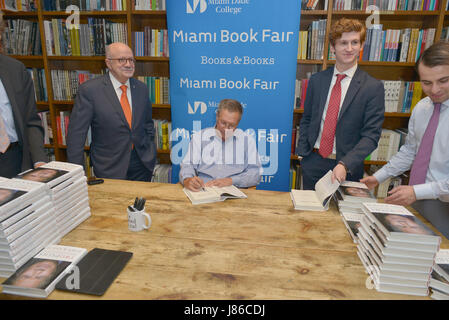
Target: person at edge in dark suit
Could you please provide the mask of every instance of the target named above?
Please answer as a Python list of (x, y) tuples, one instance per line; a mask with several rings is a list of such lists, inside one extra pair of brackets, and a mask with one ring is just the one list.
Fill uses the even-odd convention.
[[(33, 82), (29, 73), (21, 62), (10, 57), (0, 54), (0, 176), (4, 177), (11, 178), (23, 171), (43, 165), (47, 160), (43, 145), (44, 139), (44, 130), (41, 125), (41, 120), (37, 113)], [(2, 50), (1, 43), (1, 37), (4, 28), (3, 21), (3, 14), (0, 10), (0, 51)]]
[(300, 133), (298, 155), (302, 157), (301, 163), (303, 176), (303, 185), (305, 190), (313, 190), (316, 182), (330, 170), (332, 170), (332, 182), (336, 179), (341, 182), (346, 180), (357, 181), (362, 178), (364, 170), (364, 160), (377, 146), (381, 133), (385, 107), (384, 94), (384, 87), (382, 82), (373, 78), (358, 67), (357, 61), (365, 40), (366, 28), (360, 21), (342, 18), (332, 26), (330, 34), (330, 47), (336, 58), (335, 66), (311, 76), (307, 89), (304, 111), (300, 124)]
[(68, 127), (67, 144), (67, 154), (69, 162), (82, 165), (84, 161), (84, 147), (89, 127), (91, 127), (92, 141), (90, 147), (90, 156), (95, 175), (104, 178), (144, 181), (151, 181), (156, 159), (156, 147), (154, 141), (154, 126), (152, 118), (152, 107), (147, 86), (143, 83), (133, 78), (135, 67), (135, 59), (132, 51), (125, 43), (112, 43), (106, 49), (106, 62), (109, 72), (103, 76), (87, 81), (80, 86), (76, 96)]

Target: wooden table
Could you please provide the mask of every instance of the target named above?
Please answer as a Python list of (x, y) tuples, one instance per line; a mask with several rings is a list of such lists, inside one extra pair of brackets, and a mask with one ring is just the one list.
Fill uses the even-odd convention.
[[(380, 293), (366, 288), (367, 275), (356, 253), (356, 249), (334, 205), (326, 212), (294, 211), (289, 193), (249, 189), (244, 191), (249, 199), (227, 200), (223, 202), (193, 206), (182, 191), (181, 185), (135, 182), (105, 179), (105, 184), (89, 186), (89, 193), (92, 216), (62, 239), (60, 244), (87, 248), (89, 251), (95, 247), (133, 252), (133, 257), (108, 290), (104, 296), (100, 297), (71, 293), (55, 290), (48, 299), (418, 299), (422, 297)], [(133, 203), (136, 196), (146, 197), (147, 201), (146, 207), (152, 218), (151, 229), (139, 232), (128, 231), (126, 207)], [(16, 299), (21, 297), (0, 294), (1, 299)], [(449, 248), (448, 239), (444, 238), (442, 247)]]

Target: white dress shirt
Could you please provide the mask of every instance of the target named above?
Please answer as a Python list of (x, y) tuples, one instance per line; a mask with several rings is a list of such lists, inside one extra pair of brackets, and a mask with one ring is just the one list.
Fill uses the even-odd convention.
[[(448, 145), (449, 133), (449, 99), (441, 105), (439, 121), (434, 140), (429, 166), (426, 177), (425, 183), (413, 186), (417, 200), (428, 199), (439, 199), (443, 201), (449, 202), (449, 149)], [(391, 177), (397, 176), (410, 169), (418, 151), (423, 136), (434, 109), (433, 103), (428, 96), (418, 102), (413, 111), (409, 121), (408, 130), (408, 134), (404, 144), (396, 155), (381, 169), (374, 174), (379, 183), (381, 183)]]
[[(122, 88), (121, 90), (120, 86), (124, 85), (118, 81), (112, 74), (113, 73), (109, 72), (109, 75), (114, 89), (117, 95), (119, 102), (120, 102), (122, 94)], [(131, 96), (130, 83), (129, 79), (124, 83), (127, 87), (127, 96), (130, 107), (132, 113), (132, 100)]]
[(240, 187), (248, 187), (257, 185), (260, 181), (260, 177), (263, 171), (254, 137), (238, 128), (234, 132), (233, 136), (223, 141), (221, 137), (217, 135), (217, 130), (212, 127), (202, 130), (192, 135), (187, 153), (181, 163), (181, 168), (179, 176), (181, 183), (187, 178), (198, 176), (205, 182), (228, 177), (232, 178), (233, 185)]
[[(341, 80), (341, 96), (339, 110), (340, 111), (350, 84), (353, 77), (357, 69), (357, 63), (354, 66), (347, 70), (343, 72), (339, 72), (335, 66), (326, 102), (321, 121), (319, 134), (314, 146), (314, 148), (319, 149), (322, 134), (325, 120), (328, 108), (332, 90), (336, 82), (338, 74), (344, 74), (347, 76)], [(336, 138), (334, 137), (333, 151), (331, 152), (336, 155)]]
[(18, 141), (18, 138), (14, 122), (14, 119), (11, 105), (6, 91), (0, 78), (0, 115), (3, 119), (8, 136), (11, 143)]

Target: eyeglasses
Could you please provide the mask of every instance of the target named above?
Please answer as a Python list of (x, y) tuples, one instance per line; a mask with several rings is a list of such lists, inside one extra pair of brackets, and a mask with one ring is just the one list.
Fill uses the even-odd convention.
[(131, 58), (116, 58), (114, 59), (110, 58), (106, 58), (109, 60), (116, 60), (120, 63), (118, 64), (125, 65), (128, 61), (131, 64), (135, 64), (136, 60), (137, 59)]

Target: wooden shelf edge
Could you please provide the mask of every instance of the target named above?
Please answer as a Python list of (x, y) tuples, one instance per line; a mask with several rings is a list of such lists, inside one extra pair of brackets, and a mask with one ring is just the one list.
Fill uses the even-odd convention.
[(105, 59), (105, 56), (47, 56), (47, 59), (50, 60), (65, 60), (78, 61), (82, 60), (83, 61), (85, 60), (90, 61), (94, 60), (101, 61)]
[[(369, 160), (365, 160), (364, 163), (366, 165), (384, 165), (388, 162), (386, 161), (381, 161)], [(291, 154), (290, 160), (299, 160), (299, 156), (295, 155), (296, 154)]]
[(323, 64), (324, 60), (315, 60), (301, 59), (297, 59), (297, 63), (300, 64)]
[(152, 107), (158, 109), (171, 109), (171, 105), (169, 104), (153, 104), (152, 102)]
[(2, 9), (2, 11), (4, 15), (4, 17), (38, 17), (38, 12), (36, 11), (13, 11)]
[[(376, 61), (357, 61), (358, 65), (365, 66), (375, 66), (394, 67), (414, 67), (416, 63), (412, 62), (396, 62)], [(328, 64), (335, 64), (336, 60), (326, 60), (327, 65)]]
[(319, 15), (327, 16), (328, 11), (326, 10), (301, 10), (301, 16), (305, 16), (312, 15), (312, 16)]
[(8, 56), (18, 60), (43, 60), (43, 56), (25, 55), (8, 55)]
[(405, 118), (409, 118), (411, 115), (411, 113), (407, 113), (393, 112), (387, 112), (383, 115), (385, 115), (385, 117), (392, 117)]
[(150, 61), (165, 62), (169, 62), (169, 57), (159, 57), (143, 56), (145, 57), (140, 56), (136, 56), (135, 59), (138, 61), (142, 61), (146, 62)]
[[(392, 15), (399, 16), (437, 16), (441, 13), (440, 12), (439, 10), (435, 10), (431, 11), (427, 10), (420, 11), (414, 10), (398, 10), (394, 11), (379, 11), (379, 15), (388, 16)], [(372, 14), (371, 12), (367, 12), (359, 10), (334, 10), (336, 11), (332, 11), (332, 15), (353, 15), (368, 16)]]
[[(119, 11), (118, 10), (112, 11), (85, 11), (79, 10), (80, 16), (126, 16), (127, 14), (127, 10), (123, 10)], [(58, 16), (68, 16), (72, 14), (73, 13), (67, 13), (64, 11), (42, 11), (42, 15), (45, 17)]]
[(166, 11), (164, 10), (135, 10), (133, 9), (131, 13), (131, 14), (136, 15), (166, 15)]

